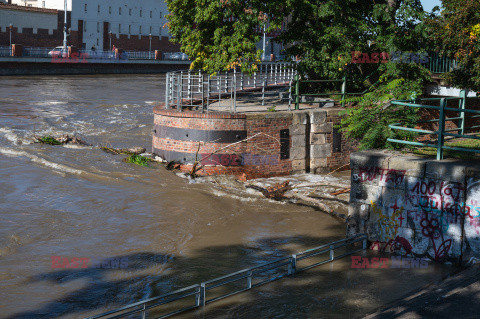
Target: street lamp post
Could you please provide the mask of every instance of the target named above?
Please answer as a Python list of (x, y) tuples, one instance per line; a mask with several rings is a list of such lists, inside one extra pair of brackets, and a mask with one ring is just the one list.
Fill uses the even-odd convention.
[(64, 3), (64, 35), (63, 46), (64, 54), (67, 53), (67, 0), (65, 0)]
[(152, 44), (151, 46), (152, 40), (152, 36), (153, 35), (149, 34), (149, 43), (150, 41), (149, 46), (149, 59), (151, 59), (151, 50)]
[(11, 24), (9, 25), (10, 33), (10, 49), (12, 45), (12, 31), (13, 25)]

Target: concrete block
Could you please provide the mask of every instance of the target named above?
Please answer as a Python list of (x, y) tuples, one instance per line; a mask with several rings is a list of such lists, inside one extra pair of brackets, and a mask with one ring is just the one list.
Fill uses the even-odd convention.
[(319, 110), (321, 111), (312, 111), (310, 114), (310, 123), (315, 124), (320, 124), (325, 123), (327, 115), (327, 112), (323, 110)]
[(302, 124), (299, 124), (295, 125), (291, 125), (290, 128), (290, 134), (291, 136), (296, 135), (305, 135), (306, 133), (306, 125)]
[(292, 147), (290, 150), (290, 155), (292, 160), (301, 160), (306, 158), (306, 151), (305, 147)]
[(466, 169), (467, 165), (462, 161), (450, 160), (444, 160), (442, 161), (429, 161), (426, 166), (426, 170), (425, 177), (435, 179), (440, 179), (446, 181), (450, 181), (454, 182), (465, 183)]
[(428, 159), (419, 157), (411, 156), (393, 156), (389, 158), (388, 168), (396, 170), (404, 170), (406, 176), (425, 177), (426, 164), (428, 161)]
[(357, 221), (361, 219), (366, 220), (368, 220), (370, 215), (370, 206), (372, 206), (368, 204), (358, 203), (354, 202), (349, 204), (348, 212), (348, 216), (349, 220), (352, 219)]
[(360, 167), (369, 167), (388, 168), (388, 164), (387, 159), (389, 158), (389, 154), (387, 152), (379, 151), (364, 151), (360, 152), (356, 152), (351, 154), (350, 159), (350, 165), (353, 170), (358, 169)]
[(310, 133), (310, 144), (320, 145), (326, 143), (326, 134), (322, 133)]
[(331, 156), (331, 144), (325, 144), (321, 145), (310, 145), (310, 157), (313, 158), (325, 158), (329, 156)]
[(302, 171), (304, 172), (306, 168), (306, 163), (304, 159), (300, 160), (292, 160), (292, 170), (295, 171)]
[(326, 168), (327, 166), (327, 159), (325, 158), (317, 158), (315, 159), (310, 159), (310, 168), (311, 170), (321, 168)]
[(293, 147), (305, 147), (306, 143), (306, 135), (294, 135), (290, 138), (292, 139), (292, 143)]
[(292, 117), (292, 125), (300, 125), (298, 124), (306, 125), (307, 123), (307, 118), (308, 114), (304, 112), (300, 113), (301, 112), (293, 112)]
[(358, 183), (351, 183), (350, 203), (355, 202), (366, 204), (371, 204), (372, 202), (376, 203), (378, 202), (382, 202), (383, 191), (383, 187)]
[(311, 128), (311, 132), (314, 133), (332, 133), (333, 131), (333, 123), (314, 124), (312, 122)]

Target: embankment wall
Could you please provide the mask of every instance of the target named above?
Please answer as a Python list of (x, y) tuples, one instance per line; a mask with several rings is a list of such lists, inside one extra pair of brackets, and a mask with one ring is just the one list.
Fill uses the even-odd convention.
[(472, 256), (480, 257), (480, 163), (476, 161), (448, 160), (438, 161), (430, 159), (383, 151), (384, 152), (359, 152), (351, 155), (351, 192), (347, 230), (348, 235), (367, 233), (372, 249), (403, 254), (412, 254), (418, 257), (427, 257), (438, 261), (467, 259)]

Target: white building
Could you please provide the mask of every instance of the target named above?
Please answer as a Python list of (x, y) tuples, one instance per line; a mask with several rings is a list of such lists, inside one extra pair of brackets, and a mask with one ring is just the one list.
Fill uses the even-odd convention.
[[(116, 39), (120, 39), (120, 35), (124, 35), (127, 39), (140, 40), (142, 36), (162, 37), (169, 37), (168, 31), (164, 26), (167, 22), (165, 15), (168, 13), (166, 3), (162, 0), (142, 0), (138, 1), (126, 0), (67, 0), (67, 10), (71, 12), (71, 30), (81, 33), (84, 46), (87, 48), (94, 46), (101, 48), (105, 46), (105, 43), (110, 42), (110, 37), (109, 32), (111, 32), (113, 37), (112, 42), (115, 46)], [(31, 3), (36, 2), (36, 7), (63, 10), (64, 10), (64, 0), (38, 0)], [(146, 50), (145, 45), (138, 50)], [(16, 0), (20, 3), (25, 0)], [(109, 44), (103, 49), (108, 49)]]

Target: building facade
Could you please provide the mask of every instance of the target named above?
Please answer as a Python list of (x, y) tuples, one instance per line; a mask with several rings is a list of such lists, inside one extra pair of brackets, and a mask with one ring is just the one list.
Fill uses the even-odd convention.
[[(68, 43), (77, 47), (89, 49), (93, 47), (99, 50), (110, 50), (113, 46), (127, 50), (136, 50), (140, 51), (157, 50), (168, 52), (179, 51), (179, 46), (171, 43), (166, 23), (167, 6), (163, 0), (145, 0), (139, 1), (117, 0), (67, 0), (67, 9), (72, 15), (67, 24), (69, 31)], [(13, 24), (14, 32), (22, 33), (23, 28), (48, 29), (48, 34), (53, 35), (53, 30), (63, 30), (63, 20), (64, 0), (46, 0), (30, 1), (0, 0), (0, 27), (0, 32), (9, 31), (9, 25)], [(43, 10), (50, 13), (50, 17), (38, 18), (32, 14), (35, 9)], [(57, 22), (58, 18), (52, 18), (55, 14), (62, 19), (60, 29)], [(62, 45), (63, 37), (60, 39), (54, 38), (59, 41), (52, 46)], [(0, 45), (8, 45), (2, 37)], [(27, 41), (26, 46), (35, 41)], [(1, 3), (13, 3), (11, 4), (1, 5)], [(22, 37), (17, 35), (16, 40)], [(14, 10), (17, 14), (11, 14)], [(5, 18), (1, 18), (2, 13)]]
[[(169, 33), (165, 26), (167, 21), (165, 16), (168, 12), (165, 2), (161, 0), (144, 0), (140, 1), (120, 0), (67, 0), (67, 10), (72, 11), (71, 31), (72, 29), (71, 42), (77, 46), (89, 49), (94, 46), (98, 49), (108, 50), (114, 46), (129, 50), (136, 50), (145, 51), (150, 49), (150, 41), (152, 50), (170, 51), (175, 48), (169, 41)], [(52, 9), (63, 10), (64, 6), (64, 0), (39, 0), (37, 5)]]

